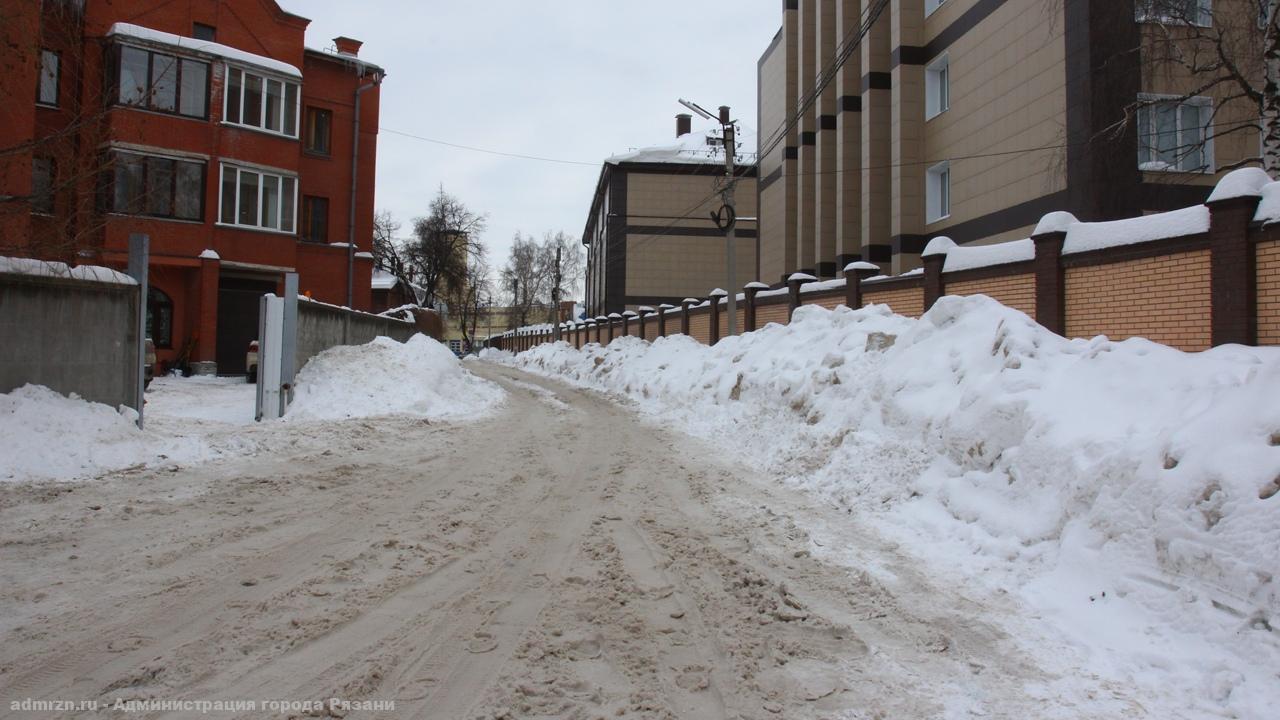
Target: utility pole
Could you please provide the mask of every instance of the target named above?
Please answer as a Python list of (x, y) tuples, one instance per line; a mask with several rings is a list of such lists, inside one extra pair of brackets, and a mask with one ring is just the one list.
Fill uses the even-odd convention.
[(726, 232), (727, 298), (727, 336), (737, 335), (736, 297), (737, 293), (736, 276), (736, 235), (735, 231), (736, 215), (734, 192), (735, 187), (734, 164), (736, 150), (735, 129), (728, 106), (720, 106), (718, 118), (696, 103), (681, 98), (678, 102), (706, 119), (719, 121), (722, 128), (722, 142), (725, 154), (726, 184), (722, 194), (722, 207), (710, 214), (717, 227)]
[[(725, 219), (728, 286), (728, 297), (727, 336), (737, 335), (736, 297), (737, 293), (736, 278), (736, 216), (734, 192), (735, 183), (734, 172), (734, 162), (736, 150), (735, 129), (730, 117), (730, 108), (726, 106), (719, 106), (719, 120), (722, 126), (723, 142), (725, 154), (726, 178), (726, 188), (723, 193), (723, 210), (727, 215)], [(717, 213), (714, 217), (719, 225), (721, 217)]]
[(553, 304), (551, 320), (554, 327), (553, 332), (554, 341), (559, 341), (561, 338), (561, 333), (559, 313), (560, 306), (561, 264), (561, 247), (556, 247), (556, 260), (554, 276), (555, 285), (552, 294)]

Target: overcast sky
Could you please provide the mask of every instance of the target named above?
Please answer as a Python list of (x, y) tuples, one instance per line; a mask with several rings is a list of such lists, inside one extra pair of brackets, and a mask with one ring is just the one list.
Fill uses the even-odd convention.
[[(753, 129), (756, 124), (756, 63), (782, 22), (778, 1), (710, 2), (703, 0), (470, 0), (461, 3), (436, 0), (280, 0), (284, 9), (311, 18), (306, 44), (326, 49), (334, 36), (345, 35), (364, 41), (361, 57), (384, 66), (389, 74), (382, 88), (376, 206), (391, 211), (409, 233), (412, 218), (424, 214), (430, 197), (440, 184), (474, 210), (489, 215), (485, 239), (495, 271), (505, 263), (513, 234), (564, 230), (575, 237), (581, 236), (603, 158), (629, 149), (673, 141), (677, 98), (689, 98), (713, 111), (721, 104), (732, 106), (734, 117)], [(588, 163), (577, 165), (509, 158), (443, 146), (399, 135), (391, 131), (492, 150)], [(695, 131), (712, 124), (695, 117)]]

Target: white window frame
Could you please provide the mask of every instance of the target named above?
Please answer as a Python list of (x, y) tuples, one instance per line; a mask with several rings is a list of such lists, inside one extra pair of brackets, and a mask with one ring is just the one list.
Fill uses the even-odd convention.
[[(1162, 2), (1170, 2), (1174, 0), (1135, 0), (1135, 21), (1141, 23), (1163, 23), (1180, 21), (1156, 9), (1155, 5)], [(1198, 3), (1198, 13), (1192, 24), (1202, 27), (1212, 27), (1212, 0), (1192, 0)]]
[(951, 191), (949, 161), (944, 161), (929, 167), (926, 172), (925, 181), (925, 204), (926, 224), (931, 224), (950, 217)]
[[(223, 88), (222, 123), (238, 127), (296, 140), (300, 138), (300, 110), (302, 101), (301, 84), (298, 79), (267, 73), (253, 67), (224, 62)], [(245, 94), (248, 84), (245, 80), (245, 75), (252, 75), (261, 79), (261, 95), (259, 115), (259, 125), (252, 125), (242, 122), (245, 105)], [(266, 127), (267, 111), (267, 82), (278, 82), (282, 84), (281, 99), (280, 130), (273, 130)], [(228, 109), (230, 97), (229, 75), (233, 70), (241, 73), (239, 106), (240, 118), (236, 120), (229, 119)], [(286, 99), (288, 94), (287, 89), (289, 85), (295, 86), (295, 100), (293, 108), (293, 134), (284, 132), (286, 114), (288, 110)]]
[(1147, 103), (1176, 102), (1178, 110), (1175, 114), (1177, 138), (1175, 147), (1183, 147), (1182, 106), (1193, 106), (1199, 109), (1200, 127), (1203, 132), (1203, 167), (1196, 169), (1183, 169), (1175, 165), (1158, 166), (1161, 161), (1152, 159), (1144, 161), (1144, 156), (1148, 150), (1141, 139), (1154, 134), (1155, 127), (1143, 127), (1144, 114), (1148, 124), (1154, 122), (1152, 110), (1156, 107), (1155, 103), (1141, 105), (1136, 116), (1138, 143), (1138, 159), (1139, 169), (1145, 172), (1175, 172), (1197, 174), (1214, 174), (1216, 165), (1214, 154), (1214, 136), (1211, 122), (1213, 114), (1213, 101), (1211, 97), (1201, 96), (1186, 98), (1182, 96), (1143, 93), (1138, 96), (1140, 102)]
[(926, 65), (925, 74), (925, 117), (928, 121), (949, 109), (950, 85), (949, 55), (945, 53)]
[(924, 5), (925, 18), (930, 15), (944, 4), (946, 0), (925, 0)]
[[(217, 181), (219, 187), (216, 225), (296, 236), (298, 232), (298, 199), (300, 184), (297, 175), (226, 161), (220, 163)], [(243, 224), (238, 221), (239, 216), (241, 183), (239, 177), (242, 172), (254, 173), (259, 176), (257, 187), (257, 210), (258, 224)], [(261, 180), (265, 176), (276, 177), (279, 181), (281, 190), (278, 194), (276, 213), (277, 227), (262, 225), (263, 211), (263, 198), (265, 183)], [(233, 221), (228, 223), (223, 217), (224, 195), (225, 186), (224, 179), (227, 168), (237, 170), (236, 176)], [(285, 195), (283, 188), (285, 178), (293, 181), (291, 231), (280, 229), (283, 224)]]

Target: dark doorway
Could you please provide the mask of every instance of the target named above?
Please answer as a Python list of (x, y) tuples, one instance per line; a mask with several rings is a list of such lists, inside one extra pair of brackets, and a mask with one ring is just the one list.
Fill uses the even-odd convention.
[(263, 294), (277, 292), (277, 282), (273, 279), (224, 276), (219, 277), (216, 360), (219, 374), (242, 374), (246, 372), (245, 357), (250, 342), (258, 338), (259, 299)]

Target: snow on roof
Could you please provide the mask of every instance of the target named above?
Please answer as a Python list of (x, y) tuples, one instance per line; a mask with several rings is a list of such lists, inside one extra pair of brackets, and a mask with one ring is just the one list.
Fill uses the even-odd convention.
[(117, 22), (112, 25), (107, 34), (108, 37), (116, 36), (177, 47), (184, 50), (218, 56), (231, 61), (250, 65), (284, 75), (301, 78), (302, 74), (298, 68), (288, 63), (214, 42), (185, 37), (128, 23)]
[(375, 268), (372, 275), (371, 282), (371, 288), (379, 290), (389, 290), (395, 287), (398, 281), (394, 275), (383, 270)]
[(376, 72), (385, 74), (384, 68), (377, 64), (363, 59), (357, 56), (345, 54), (332, 50), (309, 47), (303, 49), (308, 53), (357, 67), (362, 73), (368, 70), (372, 70)]
[(1064, 255), (1161, 239), (1208, 232), (1210, 219), (1209, 209), (1203, 204), (1168, 212), (1108, 222), (1076, 223), (1069, 226), (1062, 251)]
[(1263, 187), (1272, 181), (1265, 171), (1256, 167), (1246, 167), (1231, 171), (1221, 178), (1208, 198), (1206, 202), (1212, 202), (1243, 197), (1258, 197)]
[[(608, 165), (626, 162), (670, 163), (689, 164), (724, 164), (724, 157), (721, 128), (716, 127), (703, 131), (691, 132), (676, 139), (671, 144), (651, 146), (612, 156), (604, 160)], [(756, 147), (756, 133), (751, 129), (739, 124), (735, 137), (736, 145), (735, 162), (741, 165), (754, 165), (756, 161), (755, 153), (746, 149)]]
[(1033, 260), (1035, 256), (1034, 242), (1030, 238), (989, 245), (957, 246), (947, 251), (943, 271), (952, 272)]
[(42, 277), (55, 277), (75, 279), (87, 281), (127, 285), (136, 285), (137, 281), (126, 274), (107, 267), (88, 265), (72, 267), (62, 262), (38, 260), (39, 259), (4, 257), (0, 256), (0, 273), (6, 273)]

